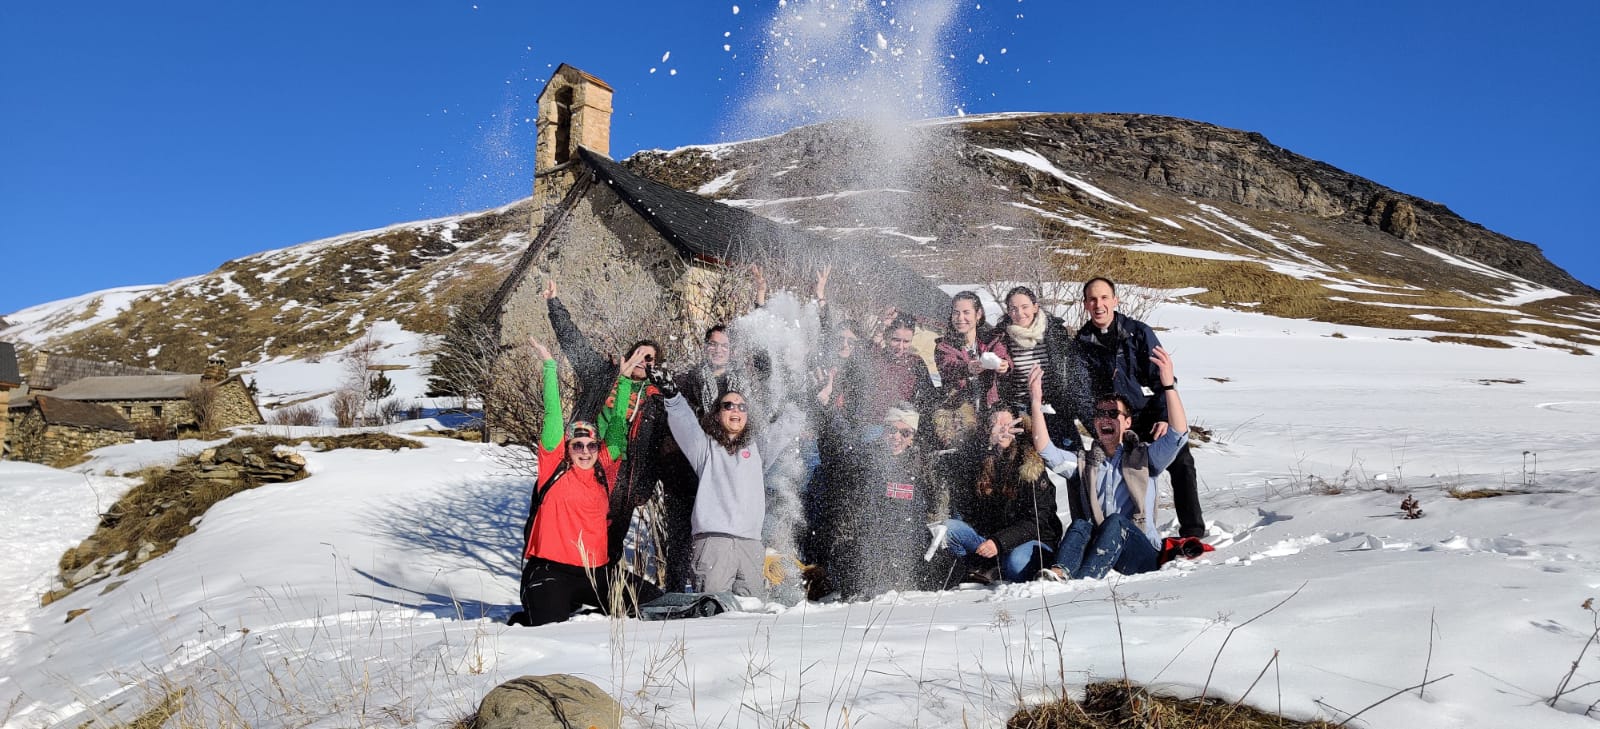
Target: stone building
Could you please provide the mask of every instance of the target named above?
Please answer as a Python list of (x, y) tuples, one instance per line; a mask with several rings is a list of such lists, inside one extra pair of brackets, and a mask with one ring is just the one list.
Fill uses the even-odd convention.
[(14, 346), (7, 342), (0, 342), (0, 458), (5, 458), (9, 450), (9, 412), (12, 392), (22, 387), (23, 383), (19, 369)]
[[(131, 375), (86, 377), (72, 381), (49, 392), (54, 398), (109, 406), (137, 428), (142, 425), (163, 426), (175, 433), (190, 432), (264, 423), (264, 419), (242, 377), (229, 374), (225, 364), (213, 358), (202, 374)], [(202, 414), (210, 422), (200, 423)]]
[(16, 422), (11, 439), (11, 459), (62, 467), (76, 463), (88, 452), (97, 448), (132, 442), (134, 438), (134, 426), (114, 408), (106, 405), (62, 399), (39, 394)]
[(695, 333), (728, 317), (729, 286), (748, 263), (760, 263), (774, 282), (807, 292), (816, 270), (825, 263), (833, 266), (831, 300), (867, 297), (939, 322), (946, 315), (949, 298), (930, 281), (878, 252), (846, 246), (712, 200), (641, 177), (607, 156), (612, 90), (602, 81), (563, 63), (540, 94), (534, 196), (537, 201), (532, 241), (485, 310), (503, 346), (523, 342), (530, 334), (553, 343), (541, 293), (548, 278), (556, 281), (561, 298), (598, 346), (615, 350), (642, 336), (696, 342)]

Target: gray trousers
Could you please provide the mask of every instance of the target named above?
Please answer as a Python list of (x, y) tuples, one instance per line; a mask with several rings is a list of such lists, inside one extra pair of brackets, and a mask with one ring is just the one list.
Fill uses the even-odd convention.
[(742, 538), (718, 533), (704, 533), (693, 536), (692, 555), (692, 568), (695, 591), (703, 593), (731, 591), (739, 596), (756, 596), (765, 593), (763, 566), (766, 549), (760, 540)]

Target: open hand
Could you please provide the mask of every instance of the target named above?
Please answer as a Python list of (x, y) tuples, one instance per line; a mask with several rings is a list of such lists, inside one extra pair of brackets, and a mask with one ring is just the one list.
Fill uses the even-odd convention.
[(998, 546), (992, 539), (988, 539), (978, 546), (975, 552), (978, 556), (986, 558), (994, 558), (998, 553)]
[(548, 278), (546, 281), (546, 285), (542, 294), (544, 299), (548, 300), (556, 298), (557, 294), (556, 284), (553, 278)]
[(527, 340), (529, 345), (539, 354), (542, 360), (553, 360), (554, 358), (548, 349), (536, 338), (530, 335)]

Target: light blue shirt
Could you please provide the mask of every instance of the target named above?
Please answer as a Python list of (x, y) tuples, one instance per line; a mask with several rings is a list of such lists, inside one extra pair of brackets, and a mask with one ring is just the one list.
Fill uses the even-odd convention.
[[(1155, 523), (1155, 505), (1157, 501), (1156, 479), (1172, 462), (1188, 439), (1188, 435), (1169, 428), (1166, 434), (1150, 443), (1147, 450), (1150, 479), (1145, 500), (1148, 507), (1143, 531), (1151, 543), (1160, 546), (1160, 536)], [(1119, 446), (1117, 452), (1111, 456), (1097, 474), (1097, 490), (1101, 499), (1101, 510), (1103, 514), (1121, 513), (1130, 518), (1134, 516), (1136, 508), (1122, 473), (1121, 462), (1125, 449)], [(1057, 473), (1069, 473), (1077, 468), (1076, 454), (1061, 449), (1052, 443), (1039, 453), (1047, 465)]]

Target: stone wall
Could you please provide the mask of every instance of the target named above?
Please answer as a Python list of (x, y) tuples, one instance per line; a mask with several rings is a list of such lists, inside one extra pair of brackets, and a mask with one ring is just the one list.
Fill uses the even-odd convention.
[(133, 442), (133, 433), (87, 428), (58, 424), (47, 424), (37, 409), (31, 409), (17, 422), (12, 442), (14, 460), (26, 461), (61, 467), (78, 462), (88, 451), (107, 446)]
[(694, 323), (684, 315), (680, 286), (686, 264), (676, 249), (604, 184), (593, 184), (553, 230), (523, 279), (516, 282), (501, 311), (501, 344), (519, 346), (530, 334), (555, 349), (542, 292), (547, 274), (556, 281), (559, 296), (598, 352), (618, 354), (633, 341), (648, 337), (665, 343), (691, 329)]
[(142, 423), (163, 422), (173, 429), (193, 429), (197, 426), (195, 413), (189, 401), (182, 399), (170, 400), (117, 400), (95, 401), (99, 404), (111, 406), (137, 427)]
[(241, 425), (262, 425), (264, 421), (242, 379), (234, 378), (217, 385), (212, 405), (214, 412), (212, 418), (214, 427), (220, 429)]
[(10, 451), (9, 437), (11, 417), (9, 413), (10, 391), (8, 387), (0, 386), (0, 459), (6, 459)]

